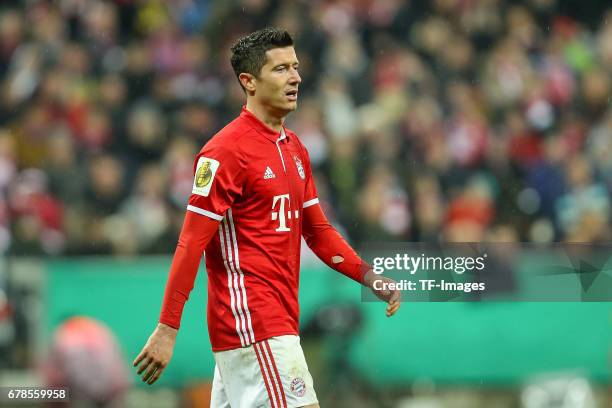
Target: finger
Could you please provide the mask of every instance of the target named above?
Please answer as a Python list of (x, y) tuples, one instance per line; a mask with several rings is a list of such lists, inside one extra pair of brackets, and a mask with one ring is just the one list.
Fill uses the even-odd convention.
[(140, 365), (138, 366), (137, 373), (139, 375), (147, 368), (151, 361), (150, 357), (146, 356), (145, 358), (140, 361)]
[(148, 367), (149, 367), (153, 360), (149, 357), (147, 357), (143, 364), (141, 364), (137, 372), (138, 376), (139, 375)]
[(156, 364), (152, 364), (147, 371), (143, 374), (142, 379), (143, 382), (148, 382), (149, 379), (154, 375), (157, 370), (158, 366)]
[(400, 291), (396, 290), (392, 293), (388, 303), (391, 304), (399, 303), (401, 296)]
[(392, 305), (391, 303), (386, 307), (387, 316), (390, 316), (394, 314), (399, 308), (401, 304), (402, 303), (396, 302), (395, 301)]
[(392, 305), (398, 303), (398, 300), (394, 293), (393, 295), (389, 297), (388, 302), (389, 305)]
[(133, 362), (133, 365), (135, 368), (146, 355), (147, 354), (146, 349), (143, 349), (136, 358)]
[(387, 309), (387, 312), (388, 316), (391, 316), (395, 314), (400, 307), (400, 303), (397, 303)]
[(151, 377), (147, 383), (150, 385), (157, 381), (164, 369), (163, 366), (160, 366), (155, 372), (152, 377)]
[(143, 376), (143, 381), (146, 382), (150, 379), (152, 375), (156, 372), (159, 367), (159, 363), (152, 363), (146, 373)]

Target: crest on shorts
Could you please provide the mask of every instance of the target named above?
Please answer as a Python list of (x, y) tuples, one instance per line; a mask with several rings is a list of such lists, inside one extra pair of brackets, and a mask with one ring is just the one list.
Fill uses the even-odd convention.
[(306, 385), (303, 379), (298, 377), (293, 379), (290, 385), (290, 389), (293, 394), (298, 397), (303, 397), (306, 391)]
[(297, 169), (300, 176), (304, 181), (305, 178), (305, 174), (303, 166), (301, 161), (297, 155), (294, 155), (293, 157), (296, 164)]
[(200, 157), (197, 164), (192, 191), (193, 194), (204, 196), (208, 196), (210, 191), (215, 174), (220, 164), (218, 161), (210, 158)]

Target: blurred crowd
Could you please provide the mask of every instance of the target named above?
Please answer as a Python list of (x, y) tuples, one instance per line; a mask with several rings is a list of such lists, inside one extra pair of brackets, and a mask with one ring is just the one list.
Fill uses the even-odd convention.
[(503, 1), (499, 0), (305, 0), (285, 1), (261, 0), (149, 0), (25, 0), (0, 4), (0, 254), (121, 254), (168, 253), (174, 249), (192, 184), (193, 159), (203, 144), (238, 113), (245, 99), (229, 63), (229, 47), (237, 37), (267, 25), (283, 26), (295, 35), (302, 79), (298, 110), (288, 117), (288, 126), (297, 132), (310, 152), (320, 197), (328, 216), (353, 243), (376, 240), (429, 241), (610, 241), (611, 233), (612, 161), (612, 9), (605, 1), (563, 2), (552, 0)]

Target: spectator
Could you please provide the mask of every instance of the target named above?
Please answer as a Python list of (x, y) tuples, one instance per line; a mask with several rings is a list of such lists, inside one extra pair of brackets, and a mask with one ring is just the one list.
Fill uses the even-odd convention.
[[(604, 240), (610, 238), (610, 197), (612, 193), (612, 112), (609, 96), (612, 89), (612, 30), (609, 21), (612, 11), (600, 1), (598, 16), (552, 2), (525, 2), (520, 5), (504, 0), (461, 2), (381, 2), (370, 0), (292, 2), (273, 13), (271, 0), (236, 1), (217, 8), (214, 2), (196, 1), (176, 3), (84, 0), (52, 2), (39, 1), (19, 2), (0, 10), (0, 252), (11, 244), (21, 253), (143, 253), (172, 251), (191, 185), (194, 153), (239, 109), (242, 93), (227, 62), (228, 45), (242, 33), (270, 23), (284, 24), (298, 36), (300, 71), (306, 82), (300, 109), (288, 119), (305, 140), (327, 206), (352, 240), (478, 240), (502, 234), (520, 240)], [(18, 204), (25, 197), (42, 204), (42, 211)], [(360, 224), (346, 223), (359, 213)]]

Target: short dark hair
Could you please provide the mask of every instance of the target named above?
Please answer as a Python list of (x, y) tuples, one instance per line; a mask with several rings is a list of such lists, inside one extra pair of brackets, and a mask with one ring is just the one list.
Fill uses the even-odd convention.
[(247, 35), (237, 40), (231, 48), (232, 53), (231, 60), (231, 64), (237, 78), (242, 73), (248, 73), (258, 77), (262, 68), (266, 62), (265, 52), (271, 49), (293, 46), (294, 42), (292, 37), (286, 30), (273, 27), (267, 27)]

